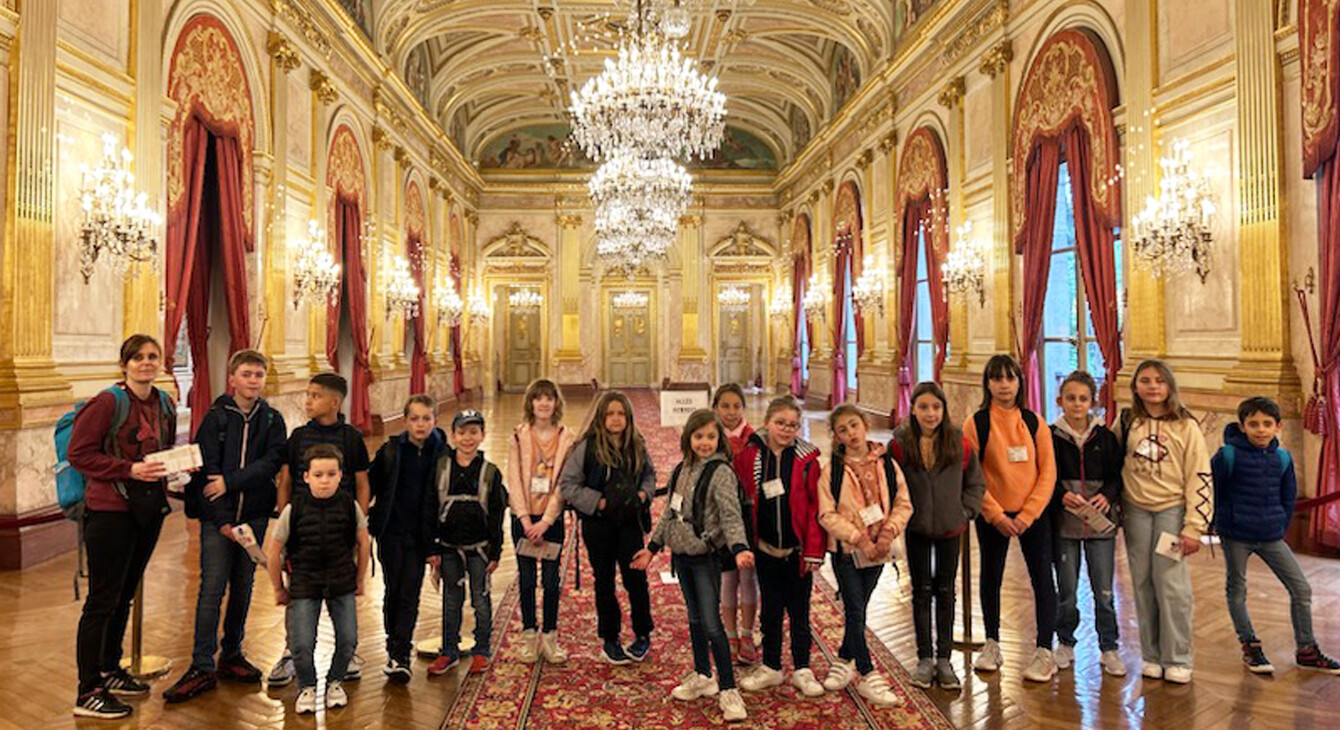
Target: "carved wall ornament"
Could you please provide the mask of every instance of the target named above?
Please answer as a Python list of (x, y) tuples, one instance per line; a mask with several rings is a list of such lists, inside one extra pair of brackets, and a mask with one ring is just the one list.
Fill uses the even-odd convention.
[(963, 31), (946, 44), (941, 56), (944, 65), (949, 66), (975, 48), (982, 39), (993, 31), (1003, 26), (1009, 17), (1008, 4), (1002, 1), (996, 3), (983, 13), (967, 24)]
[(776, 254), (776, 248), (772, 242), (756, 234), (745, 221), (741, 221), (734, 230), (714, 243), (710, 249), (710, 257), (714, 259), (740, 258), (751, 259), (760, 259), (762, 264), (770, 265)]
[[(903, 148), (903, 156), (898, 165), (898, 175), (894, 224), (897, 237), (894, 249), (899, 251), (905, 238), (904, 226), (907, 222), (907, 205), (927, 199), (943, 202), (944, 191), (948, 186), (949, 175), (947, 170), (944, 145), (933, 129), (922, 126), (908, 136)], [(934, 247), (943, 254), (949, 250), (949, 226), (934, 224), (931, 228)], [(942, 215), (948, 211), (932, 209), (932, 216)]]
[(379, 126), (373, 126), (371, 133), (371, 139), (375, 147), (380, 150), (384, 150), (391, 146), (391, 141), (385, 129)]
[(893, 131), (881, 138), (878, 146), (881, 152), (886, 154), (890, 152), (896, 147), (898, 136), (896, 131)]
[(333, 103), (338, 97), (338, 92), (328, 76), (323, 72), (316, 69), (311, 69), (309, 76), (309, 86), (321, 103), (327, 105)]
[(332, 139), (328, 156), (327, 185), (335, 192), (336, 196), (348, 196), (356, 198), (360, 204), (360, 209), (366, 211), (364, 206), (365, 176), (363, 157), (356, 138), (348, 125), (341, 124)]
[(482, 248), (482, 260), (486, 268), (498, 270), (543, 269), (549, 262), (551, 258), (549, 250), (545, 243), (525, 230), (519, 222), (514, 222), (504, 233), (490, 240)]
[(989, 48), (983, 56), (979, 64), (979, 73), (994, 78), (1006, 70), (1014, 55), (1011, 41), (1007, 39)]
[(393, 158), (395, 162), (403, 166), (407, 165), (410, 161), (409, 154), (405, 147), (396, 144), (393, 151)]
[(1300, 0), (1298, 12), (1298, 26), (1301, 72), (1300, 77), (1304, 172), (1309, 179), (1318, 167), (1334, 155), (1340, 126), (1340, 115), (1336, 114), (1340, 103), (1335, 96), (1340, 72), (1340, 5), (1336, 0)]
[(560, 214), (556, 216), (556, 221), (563, 229), (574, 229), (580, 227), (583, 218), (579, 215), (567, 214)]
[(332, 45), (326, 33), (314, 19), (315, 15), (309, 7), (297, 0), (272, 0), (271, 6), (275, 14), (293, 26), (305, 40), (315, 48), (323, 59), (329, 59), (332, 53)]
[(802, 259), (807, 267), (810, 258), (811, 244), (810, 220), (808, 215), (801, 213), (794, 218), (791, 236), (791, 251), (793, 258)]
[(966, 88), (966, 82), (964, 77), (959, 76), (952, 79), (948, 82), (940, 93), (938, 99), (940, 105), (947, 108), (952, 109), (961, 104)]
[(289, 41), (280, 32), (270, 31), (267, 42), (267, 52), (273, 59), (277, 67), (285, 74), (290, 73), (301, 65), (301, 59), (297, 51)]
[(864, 170), (869, 167), (873, 161), (874, 155), (873, 149), (867, 147), (858, 157), (855, 164), (859, 169)]
[(406, 232), (410, 234), (416, 234), (422, 238), (426, 236), (424, 203), (423, 196), (417, 181), (411, 181), (406, 188), (405, 197), (405, 224)]

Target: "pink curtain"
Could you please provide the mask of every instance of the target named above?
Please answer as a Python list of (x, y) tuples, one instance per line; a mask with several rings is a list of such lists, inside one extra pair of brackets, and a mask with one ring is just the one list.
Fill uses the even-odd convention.
[(412, 276), (419, 289), (419, 315), (409, 324), (413, 329), (415, 339), (411, 363), (411, 393), (426, 393), (426, 376), (429, 368), (425, 348), (425, 319), (427, 315), (426, 295), (423, 280), (422, 242), (419, 233), (410, 233), (407, 242), (408, 254)]
[(845, 305), (850, 295), (846, 282), (846, 273), (851, 257), (851, 250), (849, 246), (840, 246), (837, 251), (834, 262), (833, 288), (833, 352), (832, 363), (833, 373), (832, 392), (830, 398), (830, 408), (845, 403), (847, 395), (847, 356), (845, 338), (845, 319), (844, 315)]
[(1023, 269), (1022, 318), (1018, 348), (1024, 373), (1028, 408), (1037, 412), (1042, 412), (1041, 374), (1037, 356), (1037, 349), (1043, 323), (1043, 314), (1050, 261), (1061, 153), (1060, 140), (1045, 138), (1039, 139), (1029, 157), (1025, 192), (1027, 212), (1025, 227), (1016, 245), (1016, 252), (1023, 254)]
[(340, 233), (339, 254), (342, 258), (343, 274), (340, 295), (328, 306), (328, 317), (326, 351), (330, 365), (338, 371), (339, 329), (342, 303), (347, 302), (354, 352), (353, 365), (350, 383), (350, 423), (367, 434), (371, 432), (370, 395), (371, 378), (369, 344), (367, 328), (367, 284), (361, 252), (362, 222), (358, 199), (341, 195), (337, 200), (337, 223)]
[[(1318, 192), (1319, 238), (1318, 269), (1320, 301), (1320, 321), (1319, 342), (1322, 370), (1317, 376), (1321, 378), (1326, 406), (1324, 417), (1324, 434), (1320, 456), (1316, 496), (1322, 497), (1340, 490), (1340, 148), (1320, 166)], [(1319, 542), (1334, 547), (1340, 547), (1340, 504), (1333, 502), (1324, 507), (1314, 522), (1314, 534)]]
[(184, 176), (187, 187), (180, 206), (169, 214), (164, 276), (167, 303), (165, 309), (165, 367), (170, 373), (175, 357), (175, 348), (183, 318), (187, 323), (192, 359), (193, 385), (186, 399), (192, 413), (192, 435), (212, 403), (208, 349), (211, 252), (217, 250), (222, 258), (231, 353), (250, 346), (245, 254), (248, 236), (244, 220), (242, 185), (243, 154), (237, 137), (215, 135), (198, 116), (188, 120), (183, 131)]
[(898, 345), (902, 358), (898, 373), (898, 416), (904, 418), (910, 414), (910, 397), (914, 385), (912, 372), (916, 358), (914, 338), (915, 324), (917, 272), (919, 249), (919, 232), (925, 216), (929, 211), (929, 200), (906, 204), (903, 216), (903, 237), (901, 266), (898, 273), (900, 285), (898, 333)]
[[(805, 341), (813, 342), (810, 338), (810, 325), (805, 316), (803, 301), (807, 279), (809, 273), (807, 256), (797, 254), (794, 258), (793, 273), (793, 313), (795, 325), (793, 335), (793, 353), (791, 373), (791, 394), (802, 398), (805, 394), (805, 384), (803, 378), (803, 349)], [(801, 336), (804, 331), (805, 337)]]
[[(451, 328), (450, 333), (453, 364), (454, 369), (453, 378), (453, 393), (458, 396), (465, 392), (463, 372), (463, 362), (461, 348), (461, 328), (459, 324)], [(458, 293), (464, 298), (464, 292), (461, 287), (461, 274), (459, 260), (454, 251), (451, 255), (450, 268), (450, 275)], [(469, 314), (463, 312), (463, 317)]]

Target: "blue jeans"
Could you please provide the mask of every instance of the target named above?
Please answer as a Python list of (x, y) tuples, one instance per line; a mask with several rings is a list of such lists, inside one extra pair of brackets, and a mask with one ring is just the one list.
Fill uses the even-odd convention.
[(347, 673), (348, 665), (357, 647), (357, 621), (354, 592), (324, 599), (319, 598), (291, 599), (287, 612), (287, 634), (300, 687), (314, 687), (317, 682), (315, 656), (318, 623), (321, 615), (321, 606), (324, 601), (334, 627), (335, 637), (335, 646), (327, 676), (327, 682), (342, 680)]
[[(556, 560), (539, 561), (516, 553), (523, 629), (534, 630), (539, 627), (536, 614), (537, 573), (539, 573), (544, 593), (543, 600), (543, 631), (547, 633), (556, 630), (559, 610), (559, 598), (561, 594), (561, 552)], [(561, 516), (544, 534), (544, 540), (562, 545), (565, 540), (565, 526)], [(526, 538), (521, 521), (514, 516), (511, 523), (514, 546)], [(538, 522), (542, 515), (532, 515), (532, 522)]]
[(490, 656), (490, 646), (492, 615), (492, 606), (490, 592), (490, 577), (487, 571), (488, 559), (478, 552), (466, 552), (462, 562), (462, 554), (449, 549), (441, 557), (441, 572), (444, 585), (443, 616), (443, 641), (441, 651), (442, 656), (456, 656), (459, 651), (460, 630), (465, 594), (465, 584), (468, 576), (472, 604), (475, 616), (475, 644), (472, 654), (480, 656)]
[[(229, 658), (240, 655), (256, 568), (251, 559), (239, 544), (221, 534), (216, 526), (208, 522), (201, 522), (200, 556), (201, 576), (195, 615), (192, 667), (207, 672), (216, 671), (215, 654), (219, 647), (218, 631), (223, 598), (226, 590), (228, 598), (222, 645), (222, 657)], [(253, 532), (258, 543), (263, 543), (269, 517), (259, 517), (247, 523)]]
[(1296, 645), (1300, 649), (1312, 646), (1315, 642), (1312, 626), (1311, 605), (1312, 589), (1288, 545), (1282, 540), (1261, 543), (1241, 542), (1223, 538), (1222, 542), (1227, 576), (1226, 587), (1228, 609), (1240, 642), (1256, 642), (1257, 638), (1252, 627), (1246, 604), (1247, 593), (1246, 570), (1248, 558), (1255, 552), (1262, 559), (1290, 593), (1290, 610)]
[(1101, 651), (1117, 650), (1119, 637), (1117, 619), (1114, 605), (1113, 582), (1115, 562), (1115, 538), (1078, 540), (1057, 537), (1055, 548), (1055, 570), (1057, 579), (1058, 607), (1056, 630), (1059, 643), (1072, 647), (1076, 644), (1075, 633), (1080, 621), (1078, 602), (1078, 591), (1081, 555), (1082, 550), (1094, 601), (1095, 626)]
[(685, 600), (695, 671), (701, 676), (711, 676), (711, 660), (716, 662), (719, 688), (723, 691), (735, 688), (730, 647), (720, 615), (720, 601), (721, 569), (714, 555), (691, 556), (672, 555), (672, 566), (677, 576)]
[(844, 628), (843, 639), (838, 655), (841, 660), (854, 661), (859, 674), (866, 675), (874, 669), (865, 635), (867, 607), (882, 573), (883, 566), (879, 565), (858, 569), (851, 554), (834, 553), (833, 558), (833, 567), (842, 601), (844, 614)]

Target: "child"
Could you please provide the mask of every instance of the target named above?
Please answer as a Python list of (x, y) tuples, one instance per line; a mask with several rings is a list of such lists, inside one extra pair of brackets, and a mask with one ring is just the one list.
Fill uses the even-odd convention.
[(820, 477), (819, 450), (812, 444), (796, 436), (801, 424), (801, 410), (793, 399), (784, 396), (771, 401), (765, 413), (765, 426), (750, 437), (748, 445), (735, 459), (735, 467), (751, 507), (756, 563), (761, 592), (762, 665), (739, 683), (745, 691), (758, 691), (779, 685), (785, 680), (782, 671), (782, 623), (784, 614), (789, 616), (793, 667), (791, 682), (805, 697), (821, 697), (824, 689), (809, 667), (812, 639), (809, 617), (813, 571), (821, 567), (827, 542), (817, 519), (818, 507), (817, 485)]
[[(744, 721), (748, 716), (735, 682), (731, 655), (718, 604), (724, 558), (721, 551), (728, 551), (729, 563), (738, 569), (751, 567), (753, 561), (742, 516), (738, 482), (730, 465), (725, 429), (712, 410), (700, 409), (690, 414), (681, 436), (682, 462), (672, 472), (668, 504), (651, 535), (648, 547), (635, 554), (633, 567), (646, 571), (654, 554), (664, 545), (672, 550), (672, 565), (683, 594), (688, 614), (694, 669), (671, 693), (674, 698), (685, 701), (716, 694), (726, 722)], [(714, 659), (719, 673), (713, 678), (710, 659)]]
[(1224, 444), (1211, 461), (1215, 495), (1214, 526), (1222, 541), (1227, 575), (1226, 592), (1229, 612), (1242, 647), (1244, 662), (1252, 673), (1273, 673), (1273, 667), (1266, 657), (1251, 624), (1247, 608), (1246, 560), (1254, 553), (1260, 556), (1290, 593), (1290, 609), (1296, 644), (1296, 662), (1300, 667), (1340, 675), (1340, 663), (1320, 652), (1313, 635), (1311, 615), (1311, 587), (1284, 538), (1292, 514), (1297, 490), (1292, 457), (1278, 444), (1281, 416), (1280, 406), (1266, 397), (1255, 397), (1244, 400), (1237, 409), (1238, 422), (1225, 427)]
[[(369, 459), (363, 436), (359, 430), (346, 423), (340, 409), (348, 391), (347, 380), (336, 373), (319, 373), (311, 378), (306, 389), (304, 407), (310, 421), (291, 432), (285, 447), (285, 463), (277, 481), (277, 509), (281, 510), (288, 505), (292, 494), (307, 488), (301, 477), (304, 469), (303, 456), (311, 446), (321, 443), (331, 444), (339, 450), (343, 458), (340, 489), (351, 493), (365, 515), (369, 509), (370, 489), (368, 478)], [(294, 679), (295, 670), (290, 651), (286, 650), (269, 674), (267, 686), (276, 687), (287, 685)], [(344, 681), (354, 681), (361, 678), (361, 660), (356, 654), (349, 664), (349, 672)]]
[(446, 446), (446, 437), (436, 426), (437, 402), (428, 394), (411, 395), (404, 406), (405, 431), (386, 440), (378, 450), (369, 470), (369, 481), (373, 500), (369, 518), (370, 533), (377, 539), (378, 558), (383, 568), (384, 594), (383, 611), (388, 661), (383, 671), (393, 683), (405, 684), (411, 679), (410, 660), (430, 534), (424, 527), (423, 512), (426, 492), (433, 488), (435, 467)]
[[(733, 657), (743, 664), (751, 665), (757, 662), (757, 653), (753, 636), (758, 600), (758, 587), (755, 569), (734, 569), (728, 565), (723, 567), (721, 593), (722, 617)], [(720, 386), (714, 394), (712, 406), (722, 423), (732, 459), (743, 451), (754, 431), (744, 418), (745, 400), (744, 390), (737, 384), (731, 383)]]
[(1125, 539), (1138, 619), (1143, 661), (1142, 674), (1146, 679), (1164, 679), (1181, 685), (1191, 682), (1193, 653), (1192, 640), (1193, 602), (1189, 572), (1185, 560), (1170, 558), (1155, 551), (1163, 534), (1169, 535), (1181, 556), (1193, 555), (1200, 547), (1200, 539), (1208, 529), (1211, 516), (1210, 468), (1208, 451), (1199, 424), (1181, 404), (1173, 374), (1161, 360), (1146, 360), (1139, 364), (1131, 381), (1132, 407), (1121, 414), (1121, 430), (1125, 456), (1122, 472)]
[[(345, 706), (349, 700), (341, 684), (357, 645), (356, 596), (363, 595), (371, 548), (366, 516), (349, 490), (341, 489), (343, 457), (339, 450), (330, 444), (318, 444), (308, 448), (303, 457), (304, 469), (299, 473), (308, 488), (296, 491), (291, 502), (281, 511), (267, 547), (268, 570), (278, 605), (287, 606), (287, 632), (300, 689), (294, 708), (299, 715), (316, 712), (316, 677), (315, 654), (318, 623), (323, 602), (332, 620), (336, 643), (327, 677), (325, 707), (331, 709)], [(289, 572), (288, 587), (284, 583), (285, 555)]]
[[(550, 543), (560, 546), (560, 552), (551, 559), (539, 561), (532, 557), (516, 553), (517, 578), (521, 588), (521, 661), (531, 665), (542, 655), (549, 664), (563, 664), (569, 656), (558, 643), (558, 599), (561, 594), (561, 547), (566, 537), (563, 524), (563, 496), (558, 493), (558, 473), (577, 439), (572, 430), (563, 425), (563, 395), (553, 381), (541, 379), (528, 385), (522, 407), (527, 419), (517, 426), (507, 444), (507, 484), (512, 515), (512, 544), (518, 548), (525, 539), (538, 548)], [(544, 633), (536, 634), (540, 625), (535, 616), (535, 579), (538, 572), (543, 572), (544, 592)]]
[(913, 511), (901, 470), (883, 448), (868, 441), (868, 421), (855, 405), (845, 404), (835, 408), (828, 420), (834, 443), (832, 461), (824, 466), (818, 484), (818, 521), (826, 531), (845, 616), (843, 640), (837, 657), (822, 685), (829, 691), (840, 691), (860, 675), (856, 692), (873, 704), (891, 706), (902, 705), (904, 700), (891, 690), (887, 678), (875, 672), (865, 637), (866, 611), (885, 564), (892, 559), (893, 541), (902, 534)]
[(485, 435), (485, 419), (477, 410), (462, 410), (452, 420), (452, 445), (445, 448), (436, 465), (434, 489), (425, 489), (425, 531), (432, 536), (428, 561), (445, 586), (443, 601), (443, 633), (440, 654), (428, 670), (429, 676), (442, 676), (459, 663), (459, 637), (467, 574), (475, 618), (473, 657), (468, 673), (481, 674), (488, 668), (492, 622), (490, 577), (497, 567), (502, 548), (502, 527), (508, 494), (499, 469), (486, 459), (479, 447)]
[[(597, 401), (589, 427), (562, 467), (559, 480), (563, 500), (577, 512), (581, 520), (581, 535), (590, 561), (595, 585), (598, 635), (602, 641), (602, 657), (611, 664), (624, 665), (647, 658), (651, 645), (650, 634), (654, 627), (646, 572), (632, 567), (633, 556), (644, 547), (644, 515), (655, 492), (655, 475), (642, 435), (637, 431), (628, 397), (618, 391), (608, 391)], [(621, 645), (621, 614), (615, 590), (615, 567), (617, 563), (627, 593), (635, 639), (626, 651)]]
[(199, 519), (201, 576), (195, 616), (194, 645), (191, 667), (163, 696), (168, 703), (183, 702), (217, 687), (215, 653), (219, 646), (218, 629), (223, 593), (228, 592), (227, 615), (217, 678), (260, 684), (261, 672), (242, 655), (242, 643), (255, 574), (253, 561), (234, 533), (234, 525), (251, 531), (247, 542), (262, 545), (276, 499), (275, 479), (281, 467), (287, 430), (282, 416), (261, 397), (267, 378), (268, 360), (256, 350), (246, 349), (237, 351), (229, 361), (228, 384), (232, 393), (219, 396), (198, 428), (194, 440), (200, 447), (204, 466), (186, 489), (187, 516)]
[[(1116, 531), (1120, 523), (1121, 469), (1124, 455), (1117, 437), (1090, 413), (1099, 391), (1090, 373), (1075, 370), (1062, 381), (1057, 401), (1063, 413), (1051, 427), (1058, 481), (1051, 508), (1055, 541), (1054, 563), (1058, 586), (1057, 648), (1054, 656), (1058, 669), (1068, 669), (1074, 661), (1075, 631), (1081, 619), (1077, 599), (1081, 551), (1087, 564), (1103, 671), (1118, 678), (1126, 675), (1126, 668), (1117, 650), (1119, 635), (1113, 595)], [(1104, 515), (1112, 525), (1100, 532), (1094, 529), (1074, 511), (1090, 505)]]
[[(917, 687), (928, 689), (934, 679), (946, 690), (962, 687), (950, 661), (953, 638), (955, 587), (961, 537), (979, 513), (986, 486), (977, 457), (960, 429), (950, 421), (946, 396), (934, 382), (921, 382), (912, 390), (910, 417), (894, 431), (891, 449), (902, 467), (912, 506), (912, 515), (907, 527), (907, 560), (913, 595), (913, 616), (919, 662), (910, 680)], [(931, 636), (932, 600), (935, 605), (936, 642), (933, 646)]]
[(1050, 519), (1041, 519), (1051, 499), (1055, 483), (1055, 468), (1050, 433), (1041, 427), (1038, 416), (1024, 407), (1026, 401), (1021, 368), (1009, 355), (996, 355), (988, 360), (983, 376), (983, 402), (971, 422), (965, 425), (965, 433), (974, 451), (979, 452), (987, 488), (976, 524), (981, 554), (980, 594), (988, 638), (973, 667), (976, 671), (995, 672), (1004, 662), (999, 645), (1000, 613), (1000, 592), (1010, 540), (1017, 537), (1026, 562), (1034, 595), (1037, 650), (1022, 676), (1028, 681), (1047, 682), (1057, 673), (1051, 650), (1056, 610), (1056, 596), (1052, 570), (1053, 546)]

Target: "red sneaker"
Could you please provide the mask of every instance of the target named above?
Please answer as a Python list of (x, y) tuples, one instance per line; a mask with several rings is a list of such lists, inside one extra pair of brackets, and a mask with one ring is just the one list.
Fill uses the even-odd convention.
[(459, 658), (455, 656), (440, 655), (430, 666), (427, 671), (429, 676), (441, 676), (447, 673), (459, 664)]
[(472, 661), (468, 671), (469, 674), (481, 674), (487, 671), (489, 663), (489, 658), (481, 655), (475, 655)]

